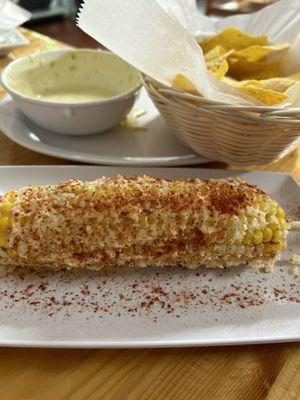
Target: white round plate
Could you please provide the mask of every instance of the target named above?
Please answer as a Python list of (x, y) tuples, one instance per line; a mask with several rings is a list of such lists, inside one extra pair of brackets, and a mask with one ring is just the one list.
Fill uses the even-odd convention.
[(169, 130), (169, 129), (143, 88), (135, 106), (141, 110), (145, 110), (145, 114), (137, 120), (138, 125), (146, 129), (137, 131), (127, 131), (115, 129), (110, 131), (94, 135), (80, 137), (60, 135), (39, 127), (24, 116), (16, 107), (11, 97), (7, 96), (0, 104), (0, 128), (6, 136), (21, 146), (40, 153), (80, 162), (109, 165), (146, 166), (172, 166), (193, 165), (208, 162), (204, 157), (196, 154), (189, 148), (181, 144)]

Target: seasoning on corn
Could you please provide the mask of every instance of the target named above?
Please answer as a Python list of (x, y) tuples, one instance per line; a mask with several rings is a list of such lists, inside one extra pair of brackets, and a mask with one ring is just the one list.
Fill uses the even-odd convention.
[(169, 180), (158, 179), (147, 176), (128, 178), (119, 176), (115, 178), (102, 178), (92, 182), (72, 180), (62, 184), (46, 186), (30, 186), (9, 193), (0, 197), (0, 264), (8, 266), (41, 267), (56, 269), (81, 267), (96, 270), (106, 267), (182, 266), (192, 268), (200, 266), (215, 267), (230, 267), (235, 265), (246, 264), (270, 270), (286, 245), (286, 224), (284, 210), (267, 195), (256, 187), (238, 179), (201, 181), (197, 179)]

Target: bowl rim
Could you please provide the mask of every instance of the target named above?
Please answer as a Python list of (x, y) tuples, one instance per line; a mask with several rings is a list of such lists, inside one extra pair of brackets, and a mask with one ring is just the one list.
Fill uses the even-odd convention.
[(22, 94), (14, 89), (11, 88), (9, 84), (7, 74), (15, 65), (27, 59), (52, 55), (60, 55), (73, 52), (80, 53), (84, 52), (93, 53), (102, 53), (114, 57), (121, 58), (109, 51), (100, 49), (93, 49), (83, 48), (81, 49), (60, 49), (53, 51), (48, 51), (25, 56), (17, 59), (9, 63), (2, 71), (0, 82), (8, 93), (13, 97), (23, 101), (37, 105), (48, 107), (84, 107), (104, 105), (117, 102), (136, 95), (140, 90), (143, 85), (142, 77), (140, 72), (136, 69), (136, 73), (140, 78), (140, 83), (138, 84), (132, 89), (118, 95), (102, 99), (85, 102), (57, 102), (31, 98)]

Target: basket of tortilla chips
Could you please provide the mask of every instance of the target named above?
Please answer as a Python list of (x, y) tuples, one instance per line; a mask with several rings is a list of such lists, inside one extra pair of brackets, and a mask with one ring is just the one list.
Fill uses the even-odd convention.
[(290, 46), (286, 43), (273, 45), (269, 43), (267, 36), (260, 36), (250, 35), (235, 28), (228, 28), (218, 34), (198, 43), (203, 51), (207, 68), (216, 78), (237, 89), (247, 97), (255, 100), (259, 106), (236, 106), (228, 104), (222, 104), (202, 97), (193, 84), (184, 76), (179, 74), (173, 79), (173, 88), (168, 88), (148, 77), (144, 77), (144, 83), (153, 101), (179, 139), (198, 153), (208, 158), (237, 165), (250, 165), (269, 164), (281, 158), (300, 144), (300, 109), (289, 107), (289, 93), (300, 78), (300, 73), (286, 76), (281, 67), (282, 61)]

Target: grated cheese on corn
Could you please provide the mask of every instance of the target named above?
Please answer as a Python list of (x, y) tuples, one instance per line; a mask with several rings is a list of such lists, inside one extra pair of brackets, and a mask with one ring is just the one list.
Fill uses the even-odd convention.
[(0, 197), (0, 264), (10, 266), (60, 268), (81, 268), (98, 269), (115, 266), (122, 267), (171, 266), (179, 265), (190, 268), (194, 268), (204, 265), (208, 267), (229, 267), (242, 264), (250, 264), (260, 268), (271, 268), (286, 245), (286, 224), (284, 210), (267, 195), (256, 187), (238, 179), (201, 181), (197, 179), (173, 180), (158, 179), (147, 176), (128, 178), (119, 176), (115, 178), (102, 178), (92, 182), (73, 180), (58, 185), (42, 186), (30, 186), (9, 193)]

